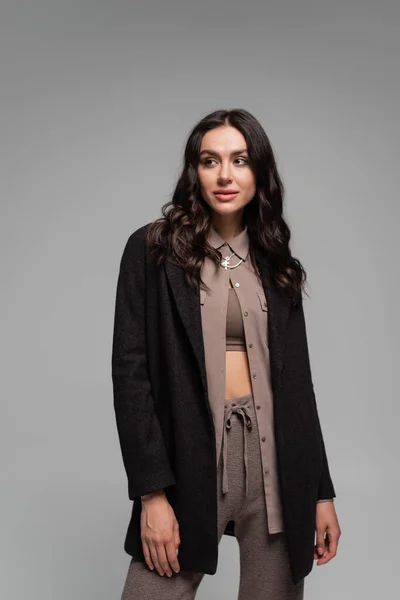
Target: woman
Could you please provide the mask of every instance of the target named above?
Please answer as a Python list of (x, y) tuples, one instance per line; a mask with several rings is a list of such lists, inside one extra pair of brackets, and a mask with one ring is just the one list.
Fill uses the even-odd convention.
[(121, 599), (193, 599), (204, 574), (216, 573), (219, 542), (223, 534), (237, 537), (240, 553), (240, 600), (268, 598), (303, 599), (305, 576), (311, 571), (314, 559), (323, 565), (335, 556), (340, 532), (333, 499), (336, 495), (330, 475), (313, 389), (302, 300), (306, 272), (289, 250), (290, 231), (282, 216), (284, 191), (269, 140), (259, 122), (245, 110), (217, 111), (204, 117), (193, 129), (186, 144), (183, 170), (172, 199), (162, 210), (163, 216), (131, 233), (121, 259), (116, 298), (112, 362), (115, 412), (121, 450), (128, 481), (128, 491), (133, 507), (124, 547), (132, 557)]

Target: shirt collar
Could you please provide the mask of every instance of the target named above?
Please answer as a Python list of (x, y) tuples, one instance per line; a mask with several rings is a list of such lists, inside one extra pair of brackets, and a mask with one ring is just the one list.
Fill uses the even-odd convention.
[(216, 230), (211, 223), (208, 235), (208, 241), (210, 245), (217, 249), (221, 247), (225, 242), (228, 244), (232, 251), (236, 253), (239, 258), (246, 260), (247, 255), (249, 250), (249, 237), (248, 233), (247, 226), (245, 226), (244, 230), (238, 235), (234, 237), (224, 240)]

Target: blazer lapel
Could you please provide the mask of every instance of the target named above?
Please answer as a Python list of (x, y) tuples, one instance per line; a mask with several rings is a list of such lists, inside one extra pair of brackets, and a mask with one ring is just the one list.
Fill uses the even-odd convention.
[(280, 387), (283, 362), (283, 356), (285, 344), (285, 336), (291, 308), (291, 303), (289, 297), (275, 285), (268, 281), (267, 269), (262, 265), (257, 263), (261, 275), (262, 283), (268, 306), (268, 340), (270, 359), (272, 385), (274, 393), (278, 391)]
[(200, 373), (204, 393), (207, 398), (208, 392), (203, 337), (201, 316), (200, 297), (200, 291), (194, 292), (185, 280), (183, 268), (178, 266), (168, 259), (164, 263), (165, 270), (172, 292), (177, 309), (193, 350)]
[[(185, 281), (183, 268), (178, 266), (168, 259), (163, 264), (177, 309), (194, 353), (200, 374), (204, 392), (207, 397), (207, 380), (202, 329), (200, 301), (200, 291), (194, 292)], [(288, 297), (274, 285), (268, 283), (267, 272), (263, 265), (258, 265), (268, 306), (268, 337), (273, 391), (277, 392), (280, 386), (283, 361), (283, 355), (286, 329), (291, 305)]]

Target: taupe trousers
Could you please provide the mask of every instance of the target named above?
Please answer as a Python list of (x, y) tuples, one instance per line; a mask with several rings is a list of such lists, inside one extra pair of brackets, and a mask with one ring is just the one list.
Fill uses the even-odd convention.
[[(265, 502), (259, 436), (252, 393), (232, 399), (225, 399), (223, 445), (225, 451), (221, 452), (218, 464), (218, 536), (220, 541), (227, 523), (231, 520), (235, 520), (235, 534), (239, 545), (240, 557), (240, 578), (238, 600), (303, 600), (304, 590), (304, 578), (294, 586), (291, 577), (285, 534), (281, 532), (273, 534), (269, 534)], [(151, 571), (146, 564), (132, 559), (128, 571), (122, 594), (121, 600), (191, 600), (195, 598), (197, 590), (204, 576), (204, 573), (188, 572), (173, 573), (172, 577), (160, 576), (156, 570)], [(215, 598), (219, 597), (216, 590)]]

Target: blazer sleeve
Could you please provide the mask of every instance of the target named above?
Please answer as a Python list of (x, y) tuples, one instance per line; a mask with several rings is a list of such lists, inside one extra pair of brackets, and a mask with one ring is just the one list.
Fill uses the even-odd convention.
[(159, 420), (154, 409), (154, 401), (148, 373), (146, 352), (145, 261), (145, 241), (134, 232), (129, 238), (125, 246), (120, 263), (116, 294), (112, 350), (112, 376), (115, 416), (121, 451), (128, 482), (128, 495), (131, 500), (152, 492), (175, 484), (176, 480), (168, 458)]
[(321, 427), (313, 385), (312, 378), (309, 353), (306, 326), (303, 305), (303, 300), (301, 295), (298, 307), (295, 309), (297, 314), (297, 324), (301, 340), (303, 340), (304, 347), (303, 350), (305, 354), (304, 359), (305, 360), (311, 381), (312, 399), (315, 411), (318, 434), (322, 450), (322, 457), (323, 457), (321, 474), (318, 492), (317, 499), (333, 499), (336, 495), (330, 472), (323, 435)]

